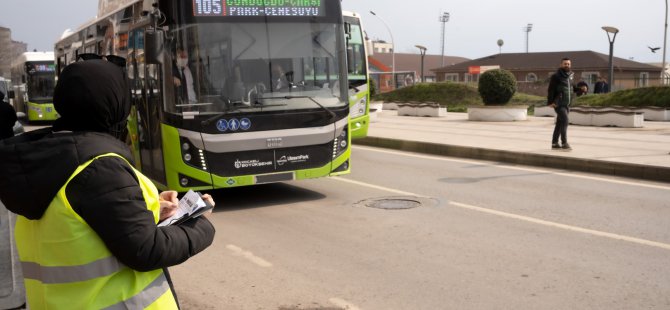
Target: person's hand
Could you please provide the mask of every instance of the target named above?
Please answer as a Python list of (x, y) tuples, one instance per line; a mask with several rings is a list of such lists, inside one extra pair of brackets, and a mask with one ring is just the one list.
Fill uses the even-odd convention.
[(170, 217), (176, 213), (178, 206), (178, 193), (175, 191), (164, 191), (159, 194), (160, 210), (159, 221), (162, 221)]
[(176, 87), (180, 87), (181, 85), (181, 80), (179, 78), (175, 77), (173, 77), (174, 84)]
[(551, 106), (549, 107), (555, 108), (558, 106), (554, 103), (552, 103), (548, 105)]
[[(202, 196), (201, 194), (201, 198), (214, 207), (215, 205), (215, 203), (211, 195), (207, 194), (203, 194)], [(202, 214), (206, 216), (212, 213), (213, 208)]]

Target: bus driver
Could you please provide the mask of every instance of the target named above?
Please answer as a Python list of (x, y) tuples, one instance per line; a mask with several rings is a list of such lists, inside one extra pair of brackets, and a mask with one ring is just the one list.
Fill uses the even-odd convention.
[(189, 66), (189, 57), (187, 51), (182, 47), (177, 47), (176, 52), (176, 57), (175, 66), (173, 66), (174, 82), (180, 102), (179, 104), (192, 104), (197, 103), (195, 87), (194, 86), (194, 80), (192, 72)]

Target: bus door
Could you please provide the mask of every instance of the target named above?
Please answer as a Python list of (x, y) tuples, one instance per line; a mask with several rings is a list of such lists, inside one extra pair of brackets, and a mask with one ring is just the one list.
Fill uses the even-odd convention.
[(131, 37), (136, 45), (134, 50), (135, 54), (132, 65), (136, 71), (134, 84), (136, 85), (133, 95), (137, 112), (137, 136), (139, 148), (140, 166), (142, 172), (153, 180), (163, 185), (167, 185), (163, 155), (161, 128), (161, 108), (163, 103), (161, 91), (161, 85), (162, 73), (159, 65), (146, 63), (144, 55), (144, 29), (133, 30)]

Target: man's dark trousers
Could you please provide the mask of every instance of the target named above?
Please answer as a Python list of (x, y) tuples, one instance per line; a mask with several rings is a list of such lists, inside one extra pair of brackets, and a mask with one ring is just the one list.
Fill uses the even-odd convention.
[(552, 144), (557, 144), (560, 136), (563, 145), (567, 144), (567, 129), (569, 121), (568, 116), (569, 111), (568, 107), (560, 106), (555, 109), (557, 116), (555, 127), (552, 140)]

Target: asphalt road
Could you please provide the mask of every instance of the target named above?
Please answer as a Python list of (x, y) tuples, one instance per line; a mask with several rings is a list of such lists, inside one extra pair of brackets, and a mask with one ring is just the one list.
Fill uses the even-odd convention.
[(590, 309), (670, 309), (670, 186), (666, 184), (553, 170), (422, 155), (354, 146), (352, 172), (349, 176), (247, 187), (213, 192), (218, 207), (210, 217), (217, 228), (216, 240), (210, 248), (181, 265), (170, 269), (183, 309)]

